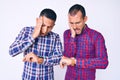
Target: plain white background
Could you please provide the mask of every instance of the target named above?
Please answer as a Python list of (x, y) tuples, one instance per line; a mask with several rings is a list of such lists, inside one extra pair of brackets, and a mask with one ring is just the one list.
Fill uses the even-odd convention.
[[(21, 80), (22, 70), (23, 72), (23, 64), (22, 60), (23, 56), (22, 53), (15, 57), (11, 57), (9, 54), (9, 47), (15, 39), (15, 38), (21, 29), (26, 26), (34, 26), (36, 17), (38, 17), (42, 9), (46, 8), (50, 8), (54, 10), (57, 14), (58, 15), (57, 18), (56, 24), (53, 30), (55, 32), (60, 34), (61, 40), (63, 43), (63, 32), (70, 27), (68, 27), (67, 15), (69, 8), (74, 4), (81, 4), (85, 7), (88, 18), (88, 19), (87, 23), (89, 27), (94, 29), (102, 33), (105, 39), (108, 53), (109, 61), (109, 66), (104, 70), (101, 69), (97, 70), (96, 75), (96, 80), (119, 80), (120, 66), (120, 62), (119, 64), (120, 58), (120, 46), (120, 30), (119, 32), (120, 27), (119, 22), (120, 24), (119, 18), (120, 20), (120, 1), (118, 0), (0, 0), (0, 80)], [(66, 69), (62, 69), (58, 66), (56, 66), (54, 70), (55, 70), (55, 80), (64, 80), (65, 73)]]

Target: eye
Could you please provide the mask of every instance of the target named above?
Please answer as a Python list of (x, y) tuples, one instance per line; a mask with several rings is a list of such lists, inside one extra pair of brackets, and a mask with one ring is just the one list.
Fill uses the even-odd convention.
[(69, 22), (71, 24), (75, 24), (73, 22)]
[(51, 26), (46, 27), (49, 28), (49, 29), (53, 27)]
[(43, 27), (45, 27), (44, 23), (42, 26)]
[(48, 28), (51, 28), (49, 25)]
[(77, 22), (74, 24), (79, 24), (81, 22)]

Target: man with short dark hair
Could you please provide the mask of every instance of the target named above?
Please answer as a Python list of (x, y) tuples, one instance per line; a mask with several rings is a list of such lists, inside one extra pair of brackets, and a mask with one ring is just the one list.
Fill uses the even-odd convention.
[(54, 80), (54, 75), (53, 66), (58, 65), (60, 61), (62, 54), (62, 46), (59, 35), (58, 34), (51, 31), (55, 24), (56, 19), (57, 15), (56, 14), (53, 10), (49, 9), (44, 9), (40, 14), (39, 18), (36, 18), (36, 26), (34, 27), (35, 26), (30, 27), (26, 27), (21, 30), (19, 34), (16, 38), (16, 39), (10, 47), (9, 49), (9, 53), (11, 56), (15, 56), (23, 52), (24, 54), (24, 59), (23, 57), (24, 65), (24, 69), (22, 77), (22, 80)]
[(78, 4), (74, 4), (69, 10), (68, 16), (69, 24), (70, 29), (65, 31), (64, 34), (64, 51), (63, 56), (60, 62), (60, 65), (62, 68), (67, 65), (67, 69), (66, 73), (65, 80), (95, 80), (95, 77), (96, 69), (104, 69), (106, 68), (108, 64), (108, 60), (107, 51), (105, 44), (105, 41), (101, 33), (95, 30), (89, 28), (87, 24), (84, 23), (87, 21), (87, 18), (85, 10), (83, 6)]

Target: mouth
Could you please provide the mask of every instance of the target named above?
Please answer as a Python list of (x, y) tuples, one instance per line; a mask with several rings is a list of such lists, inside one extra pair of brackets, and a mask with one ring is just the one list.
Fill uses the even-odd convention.
[(41, 36), (45, 36), (47, 33), (40, 33)]
[(75, 32), (80, 32), (81, 30), (80, 29), (76, 29)]
[(80, 34), (81, 32), (81, 30), (79, 29), (77, 29), (75, 30), (76, 34)]
[(41, 35), (45, 35), (45, 33), (41, 33)]

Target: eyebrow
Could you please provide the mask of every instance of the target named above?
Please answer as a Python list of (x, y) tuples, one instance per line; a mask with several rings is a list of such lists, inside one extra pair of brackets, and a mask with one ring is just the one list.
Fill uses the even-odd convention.
[(48, 28), (52, 28), (54, 26), (48, 26), (43, 23), (42, 27), (43, 26), (47, 26)]
[(77, 24), (81, 22), (81, 21), (77, 22), (69, 22), (72, 24)]

